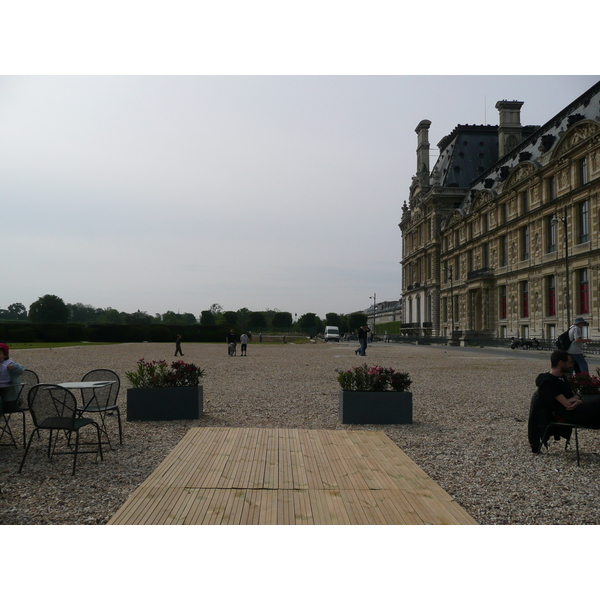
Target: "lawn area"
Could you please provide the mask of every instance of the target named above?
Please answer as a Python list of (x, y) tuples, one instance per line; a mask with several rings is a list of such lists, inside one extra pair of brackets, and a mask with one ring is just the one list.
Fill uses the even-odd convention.
[(22, 349), (56, 348), (61, 347), (90, 346), (112, 345), (115, 343), (103, 342), (84, 342), (46, 342), (24, 343), (10, 343), (11, 350)]

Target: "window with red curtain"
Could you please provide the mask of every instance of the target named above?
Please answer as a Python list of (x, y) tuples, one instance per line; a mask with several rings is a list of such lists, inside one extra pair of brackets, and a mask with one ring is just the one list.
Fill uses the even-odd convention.
[(528, 304), (528, 282), (522, 282), (522, 316), (524, 317), (528, 317), (529, 315)]
[(556, 314), (555, 278), (553, 275), (548, 278), (548, 316), (555, 316)]
[(588, 273), (588, 269), (580, 269), (580, 276), (579, 288), (580, 296), (580, 312), (583, 314), (590, 312), (589, 297)]

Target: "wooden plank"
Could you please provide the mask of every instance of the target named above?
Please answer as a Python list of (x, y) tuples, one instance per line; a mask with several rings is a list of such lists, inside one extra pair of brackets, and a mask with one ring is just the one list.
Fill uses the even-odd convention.
[(258, 435), (256, 443), (256, 448), (252, 457), (247, 486), (248, 488), (261, 489), (265, 487), (265, 465), (268, 445), (269, 431), (270, 430), (262, 429), (258, 431)]
[(216, 490), (213, 488), (194, 489), (195, 494), (192, 495), (192, 503), (184, 518), (184, 525), (192, 525), (201, 524), (202, 522), (208, 506)]
[(221, 522), (222, 525), (239, 525), (241, 517), (246, 491), (244, 490), (234, 489), (236, 490), (228, 490), (227, 500), (226, 498), (225, 508)]
[(294, 517), (294, 501), (293, 492), (290, 490), (281, 490), (277, 490), (277, 524), (292, 524)]
[(290, 438), (286, 430), (281, 429), (277, 429), (278, 445), (278, 451), (277, 466), (278, 472), (277, 476), (278, 480), (278, 489), (290, 490), (294, 488), (294, 484), (292, 462), (292, 447)]
[(293, 519), (290, 515), (290, 518), (281, 524), (292, 524), (301, 525), (314, 524), (314, 518), (312, 512), (308, 490), (303, 489), (301, 490), (292, 490), (288, 492), (293, 502)]
[(329, 463), (325, 452), (320, 441), (319, 435), (317, 430), (300, 430), (299, 435), (303, 455), (310, 465), (311, 473), (310, 479), (315, 489), (338, 489), (339, 485)]
[(277, 517), (278, 515), (277, 510), (278, 496), (277, 498), (278, 489), (264, 489), (260, 491), (261, 496), (260, 501), (259, 520), (259, 524), (264, 525), (276, 525), (278, 522)]
[(237, 440), (237, 433), (235, 429), (229, 428), (224, 428), (220, 436), (215, 442), (215, 446), (211, 445), (207, 447), (208, 456), (203, 453), (201, 447), (198, 448), (199, 458), (197, 465), (197, 469), (187, 484), (190, 487), (197, 487), (214, 488), (218, 487), (229, 459), (235, 448)]
[(301, 489), (305, 490), (309, 489), (309, 477), (308, 468), (303, 455), (299, 435), (299, 430), (289, 430), (290, 455), (293, 483), (293, 490)]
[(294, 430), (272, 429), (192, 428), (148, 479), (137, 489), (111, 519), (108, 524), (408, 524), (476, 524), (475, 520), (464, 510), (382, 432), (355, 430)]
[(279, 485), (279, 437), (276, 429), (271, 429), (267, 438), (267, 444), (264, 459), (264, 482), (262, 487), (269, 489), (278, 489)]

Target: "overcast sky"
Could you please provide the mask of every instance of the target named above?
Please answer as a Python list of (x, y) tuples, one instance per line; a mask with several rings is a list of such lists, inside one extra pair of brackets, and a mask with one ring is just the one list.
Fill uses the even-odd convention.
[(542, 124), (599, 79), (592, 76), (7, 76), (0, 78), (0, 174), (3, 211), (3, 245), (12, 259), (4, 267), (4, 278), (13, 284), (1, 290), (0, 309), (18, 301), (28, 306), (43, 294), (56, 294), (68, 302), (156, 314), (171, 310), (198, 314), (217, 302), (226, 310), (275, 308), (295, 313), (349, 312), (367, 307), (374, 292), (378, 301), (399, 299), (401, 288), (401, 238), (398, 224), (416, 163), (416, 126), (422, 118), (431, 120), (431, 165), (436, 160), (437, 142), (457, 124), (498, 124), (497, 99), (523, 100), (522, 124)]
[[(418, 20), (419, 9), (375, 0), (368, 11), (347, 10), (352, 4), (325, 2), (283, 5), (271, 2), (212, 4), (173, 1), (168, 12), (144, 3), (106, 1), (100, 10), (59, 2), (8, 5), (0, 48), (0, 191), (4, 261), (0, 309), (19, 301), (27, 307), (44, 294), (56, 294), (68, 302), (155, 314), (172, 310), (197, 314), (218, 302), (225, 310), (274, 308), (295, 314), (357, 311), (368, 307), (375, 293), (378, 301), (399, 299), (401, 288), (401, 238), (398, 225), (416, 164), (416, 125), (423, 119), (430, 119), (431, 165), (437, 158), (437, 142), (458, 124), (498, 124), (495, 104), (499, 99), (523, 100), (522, 124), (542, 124), (597, 81), (599, 76), (558, 76), (568, 55), (552, 45), (534, 65), (540, 76), (473, 76), (468, 73), (507, 73), (530, 67), (531, 61), (505, 51), (508, 45), (522, 41), (521, 31), (505, 30), (502, 45), (492, 43), (481, 23), (493, 23), (495, 8), (478, 7), (467, 47), (446, 36), (450, 19), (458, 18), (462, 29), (468, 26), (469, 5), (431, 11), (425, 24)], [(520, 5), (520, 19), (534, 19), (542, 29), (555, 19), (549, 10), (543, 17), (532, 7)], [(587, 21), (577, 31), (579, 45), (587, 39)], [(596, 56), (582, 47), (581, 57)]]

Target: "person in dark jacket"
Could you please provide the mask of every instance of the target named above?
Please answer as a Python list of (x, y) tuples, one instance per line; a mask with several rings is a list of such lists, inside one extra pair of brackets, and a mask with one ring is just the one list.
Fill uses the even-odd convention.
[(356, 351), (355, 349), (355, 354), (362, 356), (366, 356), (367, 340), (368, 335), (371, 330), (365, 324), (359, 328), (358, 333), (358, 337), (360, 346)]
[(236, 338), (234, 329), (231, 329), (229, 333), (228, 333), (226, 337), (226, 341), (228, 345), (228, 355), (231, 356), (235, 356), (236, 354)]
[(549, 372), (539, 374), (536, 379), (537, 393), (533, 395), (530, 411), (528, 428), (529, 440), (533, 451), (537, 452), (541, 443), (546, 443), (545, 439), (540, 439), (543, 434), (542, 429), (551, 422), (561, 422), (593, 428), (600, 428), (600, 398), (583, 401), (579, 395), (574, 394), (566, 376), (573, 367), (573, 360), (569, 353), (563, 350), (555, 350), (551, 356), (551, 368)]
[(175, 355), (176, 357), (179, 353), (179, 355), (183, 356), (181, 345), (182, 336), (179, 334), (178, 333), (176, 340), (175, 344), (176, 344)]

